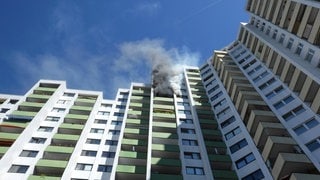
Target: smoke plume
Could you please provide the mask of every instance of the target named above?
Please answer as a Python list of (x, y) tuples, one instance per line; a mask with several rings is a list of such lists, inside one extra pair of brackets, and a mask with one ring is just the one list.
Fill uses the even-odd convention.
[(178, 49), (174, 48), (168, 50), (163, 47), (163, 40), (153, 40), (145, 39), (145, 40), (133, 42), (129, 42), (125, 43), (120, 46), (121, 56), (117, 61), (116, 64), (117, 67), (126, 71), (130, 74), (130, 71), (139, 71), (138, 65), (144, 63), (152, 68), (152, 83), (154, 90), (155, 94), (167, 96), (172, 96), (173, 93), (179, 96), (181, 95), (181, 85), (183, 77), (182, 74), (183, 68), (186, 64), (190, 66), (193, 65), (197, 65), (198, 61), (198, 54), (193, 53), (189, 53), (185, 47), (179, 51)]

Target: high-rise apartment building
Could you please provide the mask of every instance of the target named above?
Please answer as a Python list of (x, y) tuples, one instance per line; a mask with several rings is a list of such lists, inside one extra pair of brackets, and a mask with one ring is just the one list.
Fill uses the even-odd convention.
[(242, 23), (237, 39), (222, 50), (216, 51), (202, 67), (185, 67), (181, 75), (177, 93), (172, 87), (162, 86), (158, 88), (160, 81), (155, 77), (162, 73), (154, 70), (153, 84), (132, 83), (130, 89), (119, 89), (116, 98), (112, 100), (103, 99), (102, 92), (68, 89), (63, 81), (40, 80), (24, 96), (10, 95), (0, 95), (0, 179), (121, 179), (241, 179), (245, 180), (266, 179), (320, 179), (320, 11), (320, 2), (309, 0), (248, 0), (246, 8), (251, 17), (248, 24)]

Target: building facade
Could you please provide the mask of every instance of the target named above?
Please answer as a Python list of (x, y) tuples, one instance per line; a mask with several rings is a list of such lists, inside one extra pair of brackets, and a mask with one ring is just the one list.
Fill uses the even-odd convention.
[(130, 89), (119, 89), (115, 99), (111, 100), (104, 99), (102, 92), (67, 89), (65, 81), (39, 80), (24, 96), (0, 94), (0, 179), (71, 179), (75, 180), (92, 179), (226, 179), (241, 179), (245, 180), (256, 179), (320, 179), (320, 43), (320, 2), (309, 0), (248, 0), (246, 9), (250, 15), (249, 23), (242, 23), (236, 40), (222, 50), (216, 51), (202, 67), (185, 67), (181, 75), (180, 89), (181, 94), (162, 94), (154, 91), (154, 84), (132, 83)]

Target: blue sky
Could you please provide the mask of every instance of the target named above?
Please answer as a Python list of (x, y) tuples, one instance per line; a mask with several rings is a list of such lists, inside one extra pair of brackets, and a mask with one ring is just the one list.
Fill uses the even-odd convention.
[(1, 64), (0, 93), (17, 94), (24, 94), (36, 82), (40, 79), (47, 79), (66, 80), (68, 88), (104, 91), (104, 97), (114, 99), (117, 88), (128, 88), (131, 81), (149, 83), (151, 78), (150, 73), (150, 64), (140, 53), (153, 48), (170, 56), (174, 56), (173, 61), (182, 61), (191, 65), (202, 65), (212, 54), (213, 50), (222, 48), (235, 40), (241, 22), (248, 22), (248, 16), (244, 9), (246, 0), (130, 0), (76, 0), (60, 0), (54, 1), (32, 0), (1, 0), (0, 5), (0, 60)]

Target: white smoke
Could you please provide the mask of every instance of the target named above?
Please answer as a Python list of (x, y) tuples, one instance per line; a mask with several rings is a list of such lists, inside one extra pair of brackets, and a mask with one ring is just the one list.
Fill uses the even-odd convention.
[(121, 56), (115, 63), (116, 67), (128, 72), (132, 74), (130, 71), (138, 72), (143, 70), (137, 68), (137, 66), (145, 63), (152, 68), (152, 83), (154, 88), (155, 94), (166, 95), (170, 96), (174, 93), (177, 95), (181, 95), (181, 82), (183, 78), (182, 75), (183, 68), (185, 65), (192, 66), (198, 66), (199, 55), (196, 53), (189, 53), (186, 47), (179, 51), (179, 50), (175, 48), (169, 49), (165, 49), (163, 40), (156, 39), (154, 40), (146, 39), (139, 41), (133, 42), (129, 42), (125, 43), (120, 46)]

